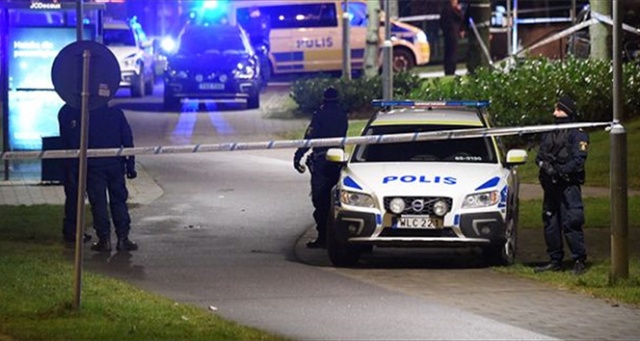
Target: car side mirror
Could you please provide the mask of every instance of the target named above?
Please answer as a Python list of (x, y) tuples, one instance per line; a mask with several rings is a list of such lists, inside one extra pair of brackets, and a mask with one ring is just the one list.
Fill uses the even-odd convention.
[(337, 148), (332, 148), (327, 151), (326, 156), (326, 160), (330, 162), (342, 164), (346, 163), (348, 159), (348, 154), (345, 153), (343, 149)]
[(516, 149), (512, 149), (514, 150), (509, 150), (506, 157), (506, 162), (509, 166), (525, 164), (526, 163), (528, 158), (526, 150)]

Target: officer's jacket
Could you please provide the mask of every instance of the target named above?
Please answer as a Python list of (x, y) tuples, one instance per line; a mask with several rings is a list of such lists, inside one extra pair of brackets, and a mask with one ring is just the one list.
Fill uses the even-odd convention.
[[(132, 131), (124, 115), (123, 111), (117, 108), (104, 106), (97, 109), (91, 110), (89, 114), (88, 149), (108, 148), (134, 147)], [(58, 114), (58, 118), (60, 133), (62, 144), (65, 149), (80, 149), (81, 123), (81, 110), (77, 109), (65, 104), (60, 110)], [(124, 158), (115, 156), (113, 157), (101, 157), (89, 158), (87, 165), (89, 167), (102, 166), (116, 163), (123, 162)]]
[[(346, 111), (340, 108), (337, 102), (325, 102), (320, 109), (313, 114), (311, 121), (304, 135), (304, 139), (315, 139), (341, 137), (345, 137), (348, 129), (348, 120)], [(313, 152), (316, 154), (323, 154), (329, 147), (314, 147)], [(307, 152), (309, 148), (299, 148), (296, 152), (296, 156), (301, 157)]]
[[(538, 154), (536, 158), (536, 164), (540, 164), (542, 160), (550, 163), (558, 173), (558, 180), (563, 180), (571, 183), (578, 184), (584, 183), (585, 173), (585, 166), (589, 141), (588, 134), (581, 129), (565, 129), (548, 132), (543, 134), (540, 145)], [(541, 181), (552, 180), (547, 178), (547, 176), (541, 168), (540, 177)]]

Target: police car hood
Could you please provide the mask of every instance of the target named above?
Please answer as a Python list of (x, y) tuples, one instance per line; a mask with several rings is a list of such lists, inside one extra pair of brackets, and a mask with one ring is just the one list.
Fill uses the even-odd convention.
[(343, 187), (348, 190), (362, 190), (369, 193), (375, 193), (379, 198), (392, 195), (413, 196), (447, 196), (452, 197), (477, 192), (486, 191), (504, 186), (503, 175), (503, 168), (498, 164), (444, 163), (415, 163), (350, 163), (342, 177)]
[(128, 58), (133, 57), (138, 53), (141, 51), (136, 47), (134, 46), (107, 46), (112, 53), (114, 54), (118, 61), (122, 61)]
[(250, 57), (248, 53), (240, 51), (225, 51), (223, 52), (212, 51), (204, 53), (191, 55), (179, 54), (172, 56), (169, 60), (169, 64), (172, 69), (177, 70), (208, 71), (230, 71), (237, 67), (239, 63), (247, 64)]

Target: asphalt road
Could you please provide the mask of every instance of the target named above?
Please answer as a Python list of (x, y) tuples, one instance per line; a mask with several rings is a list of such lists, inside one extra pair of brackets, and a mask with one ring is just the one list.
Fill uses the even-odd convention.
[[(292, 150), (228, 152), (191, 155), (183, 154), (139, 157), (137, 161), (163, 189), (164, 195), (151, 204), (132, 210), (133, 225), (132, 238), (141, 245), (133, 254), (91, 255), (86, 264), (89, 269), (99, 270), (180, 302), (195, 304), (232, 320), (297, 339), (522, 339), (629, 338), (640, 335), (640, 327), (627, 323), (638, 319), (639, 310), (627, 307), (613, 307), (605, 302), (556, 290), (525, 280), (494, 272), (479, 262), (474, 252), (454, 250), (412, 251), (383, 250), (366, 257), (360, 269), (336, 269), (330, 266), (324, 252), (301, 247), (312, 224), (308, 175), (298, 175), (291, 167)], [(157, 97), (140, 100), (118, 99), (132, 125), (138, 146), (262, 140), (283, 130), (304, 126), (305, 122), (264, 120), (259, 110), (241, 110), (237, 107), (200, 109), (181, 113), (170, 113), (159, 110)]]

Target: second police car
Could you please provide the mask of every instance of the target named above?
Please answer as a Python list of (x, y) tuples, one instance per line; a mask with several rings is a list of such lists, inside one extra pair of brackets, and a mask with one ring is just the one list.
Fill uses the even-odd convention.
[(526, 162), (526, 150), (511, 150), (505, 155), (500, 141), (497, 137), (477, 135), (473, 137), (448, 139), (448, 131), (482, 130), (490, 126), (487, 113), (488, 102), (436, 102), (419, 104), (406, 100), (373, 116), (364, 129), (363, 136), (370, 136), (375, 141), (380, 135), (409, 134), (412, 138), (420, 133), (436, 134), (447, 139), (429, 140), (416, 139), (410, 142), (365, 144), (356, 146), (351, 156), (346, 155), (342, 149), (330, 149), (326, 158), (344, 165), (339, 181), (333, 192), (333, 203), (327, 230), (327, 248), (330, 259), (335, 266), (352, 266), (359, 260), (361, 253), (373, 246), (438, 246), (443, 247), (456, 246), (481, 247), (488, 262), (492, 264), (512, 264), (516, 255), (518, 215), (518, 197), (519, 183), (515, 166)]

